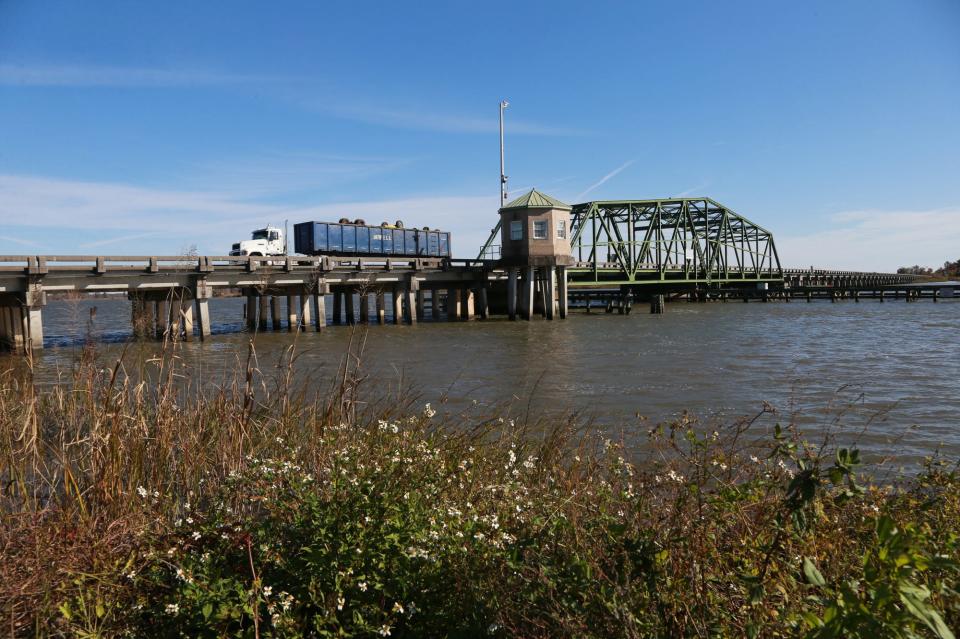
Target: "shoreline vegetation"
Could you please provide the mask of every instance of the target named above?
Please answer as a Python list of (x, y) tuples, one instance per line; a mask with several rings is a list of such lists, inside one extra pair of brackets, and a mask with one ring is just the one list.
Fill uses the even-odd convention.
[(348, 355), (325, 389), (295, 383), (291, 347), (272, 370), (260, 371), (253, 341), (230, 384), (201, 385), (177, 354), (176, 344), (146, 362), (124, 353), (106, 369), (89, 347), (57, 385), (36, 385), (29, 369), (0, 373), (0, 474), (3, 478), (0, 577), (0, 617), (9, 636), (154, 637), (923, 637), (951, 638), (960, 621), (960, 481), (956, 461), (933, 456), (906, 478), (872, 480), (856, 449), (834, 441), (808, 442), (794, 424), (769, 411), (714, 429), (687, 417), (649, 429), (643, 450), (635, 451), (577, 419), (516, 417), (508, 410), (447, 413), (444, 405), (420, 404), (412, 392), (378, 396), (366, 386), (362, 367), (363, 333), (354, 332)]

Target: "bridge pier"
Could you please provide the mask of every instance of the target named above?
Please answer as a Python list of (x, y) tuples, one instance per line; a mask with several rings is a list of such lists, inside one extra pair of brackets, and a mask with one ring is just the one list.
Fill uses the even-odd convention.
[(365, 325), (369, 324), (369, 293), (365, 290), (361, 290), (359, 294), (359, 322)]
[(507, 269), (507, 302), (508, 318), (512, 321), (517, 320), (517, 293), (519, 270), (511, 267)]
[(344, 292), (346, 311), (346, 321), (348, 325), (352, 325), (356, 324), (356, 312), (354, 296), (354, 289), (351, 287), (346, 287)]
[(288, 292), (286, 296), (287, 322), (287, 331), (292, 332), (298, 329), (298, 317), (294, 300), (294, 295)]
[(462, 313), (461, 308), (461, 290), (458, 288), (449, 288), (447, 291), (447, 321), (459, 321)]
[(279, 296), (274, 295), (269, 295), (270, 324), (273, 331), (279, 331), (282, 326), (280, 304)]
[(341, 287), (332, 287), (333, 309), (332, 323), (335, 325), (342, 325), (343, 309), (343, 292)]
[(258, 296), (258, 314), (257, 327), (259, 331), (264, 332), (268, 329), (268, 307), (271, 311), (273, 305), (271, 299), (266, 295), (261, 292)]
[(439, 320), (440, 314), (440, 302), (439, 289), (433, 287), (430, 291), (430, 302), (431, 316), (434, 321)]
[(311, 298), (314, 296), (304, 291), (300, 293), (299, 297), (300, 313), (300, 320), (298, 324), (298, 330), (306, 330), (306, 328), (311, 322)]
[(314, 310), (314, 322), (316, 331), (321, 332), (326, 326), (326, 287), (323, 283), (318, 283), (317, 290), (313, 298)]
[(383, 325), (386, 323), (385, 318), (385, 292), (379, 288), (375, 295), (375, 307), (378, 325)]
[(399, 284), (393, 286), (392, 292), (393, 316), (394, 324), (398, 325), (402, 323), (404, 314), (403, 307), (403, 300), (401, 294), (401, 288)]
[[(665, 296), (662, 294), (658, 294), (651, 297), (650, 306), (650, 314), (663, 314), (665, 311)], [(745, 296), (744, 301), (748, 300)]]
[(525, 276), (523, 284), (522, 296), (523, 318), (527, 320), (532, 320), (534, 313), (534, 304), (535, 300), (534, 296), (535, 286), (535, 270), (532, 266), (525, 268)]
[(478, 305), (478, 312), (481, 319), (488, 319), (489, 315), (488, 294), (488, 289), (485, 283), (479, 287), (477, 291)]
[(569, 307), (568, 300), (568, 289), (567, 268), (562, 266), (557, 268), (557, 274), (559, 302), (559, 315), (560, 319), (566, 319), (568, 314)]

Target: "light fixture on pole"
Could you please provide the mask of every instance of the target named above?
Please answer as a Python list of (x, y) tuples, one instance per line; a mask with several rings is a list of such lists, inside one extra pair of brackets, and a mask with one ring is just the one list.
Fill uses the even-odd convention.
[(504, 111), (509, 105), (508, 100), (501, 100), (499, 107), (500, 141), (500, 179), (501, 201), (501, 206), (505, 205), (507, 201), (507, 182), (508, 178), (505, 174), (504, 155)]

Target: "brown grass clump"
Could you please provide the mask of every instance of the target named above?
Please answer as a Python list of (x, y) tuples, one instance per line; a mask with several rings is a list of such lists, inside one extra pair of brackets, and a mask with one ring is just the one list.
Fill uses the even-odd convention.
[(357, 333), (335, 379), (320, 393), (293, 384), (291, 349), (268, 376), (259, 371), (253, 343), (229, 384), (201, 386), (172, 349), (129, 370), (130, 352), (106, 368), (88, 351), (69, 379), (41, 389), (27, 372), (0, 376), (0, 454), (2, 458), (0, 608), (11, 636), (376, 636), (811, 637), (948, 636), (960, 617), (957, 577), (960, 482), (954, 468), (933, 459), (914, 477), (880, 485), (859, 478), (857, 450), (812, 448), (790, 424), (777, 425), (770, 441), (757, 441), (758, 424), (778, 420), (769, 410), (714, 431), (687, 417), (649, 430), (640, 451), (572, 419), (536, 421), (470, 411), (453, 415), (408, 396), (375, 398), (363, 391), (362, 335)]

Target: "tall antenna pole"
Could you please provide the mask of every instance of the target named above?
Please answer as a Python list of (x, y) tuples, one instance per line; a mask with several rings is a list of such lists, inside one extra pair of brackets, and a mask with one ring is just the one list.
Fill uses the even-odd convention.
[(501, 207), (506, 205), (508, 197), (507, 188), (507, 182), (508, 178), (505, 174), (504, 151), (504, 110), (510, 105), (506, 99), (500, 102), (499, 114), (500, 136), (500, 173)]

